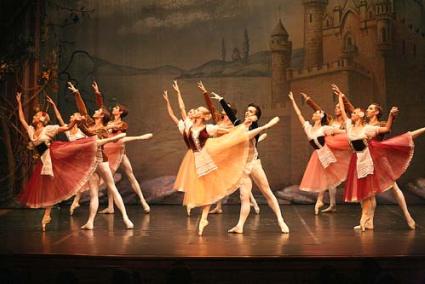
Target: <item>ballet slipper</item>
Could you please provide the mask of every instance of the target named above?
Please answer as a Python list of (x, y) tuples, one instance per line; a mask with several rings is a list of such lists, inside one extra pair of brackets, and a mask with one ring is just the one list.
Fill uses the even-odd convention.
[(215, 207), (217, 208), (215, 208), (208, 213), (212, 214), (222, 214), (223, 212), (223, 210), (219, 208)]
[(236, 226), (228, 230), (228, 233), (243, 234), (243, 227), (242, 227), (238, 225), (236, 225)]
[(130, 221), (131, 220), (127, 218), (123, 218), (125, 219), (123, 220), (125, 224), (127, 229), (132, 229), (134, 228), (134, 224)]
[(281, 232), (285, 234), (288, 234), (289, 232), (289, 228), (286, 223), (285, 223), (283, 219), (279, 219), (279, 225), (281, 229)]
[(70, 207), (70, 213), (71, 217), (73, 215), (76, 208), (80, 207), (80, 204), (78, 203), (72, 203)]
[(208, 221), (206, 220), (201, 220), (199, 224), (198, 233), (199, 237), (200, 235), (201, 237), (205, 228), (208, 225)]
[(314, 211), (315, 209), (315, 215), (318, 215), (320, 212), (320, 208), (324, 206), (324, 203), (320, 201), (317, 201), (315, 205)]
[(51, 217), (49, 216), (45, 217), (47, 216), (43, 216), (42, 220), (41, 224), (42, 222), (42, 231), (44, 232), (46, 229), (47, 223), (48, 225), (51, 221)]
[(150, 206), (145, 202), (142, 202), (142, 204), (144, 211), (145, 214), (149, 214), (151, 209), (150, 210)]
[(332, 213), (336, 212), (336, 205), (330, 205), (329, 207), (323, 210), (320, 211), (323, 213)]
[(410, 218), (407, 222), (409, 229), (414, 230), (415, 230), (416, 226), (415, 220), (412, 218)]
[(99, 210), (99, 214), (114, 214), (114, 209), (106, 208), (100, 211)]
[(258, 205), (254, 204), (251, 203), (251, 205), (254, 209), (256, 215), (259, 215), (260, 213), (260, 207)]
[(188, 208), (187, 206), (186, 210), (187, 216), (190, 217), (191, 215), (191, 208)]
[(93, 230), (94, 226), (95, 225), (91, 222), (87, 222), (85, 225), (81, 226), (81, 229), (86, 230)]

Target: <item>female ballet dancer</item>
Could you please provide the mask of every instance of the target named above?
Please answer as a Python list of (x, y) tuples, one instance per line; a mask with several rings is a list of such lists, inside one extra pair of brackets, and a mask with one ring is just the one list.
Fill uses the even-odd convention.
[[(212, 119), (218, 126), (223, 128), (230, 129), (234, 127), (233, 123), (226, 114), (224, 110), (221, 113), (217, 111), (210, 97), (209, 93), (206, 89), (201, 80), (198, 84), (198, 88), (202, 91), (204, 98), (206, 104), (208, 109), (212, 115)], [(251, 190), (250, 197), (250, 205), (253, 207), (256, 214), (260, 214), (260, 209), (257, 202), (254, 197), (254, 196)], [(222, 204), (223, 200), (217, 201), (217, 203), (215, 208), (210, 211), (210, 214), (223, 214)], [(262, 141), (268, 136), (265, 132), (259, 136), (258, 142)], [(237, 110), (228, 104), (231, 109), (236, 116)]]
[[(79, 92), (71, 82), (68, 82), (68, 88), (73, 94), (80, 114), (83, 116), (84, 120), (78, 125), (82, 132), (88, 136), (108, 137), (108, 133), (106, 127), (106, 125), (109, 120), (109, 113), (107, 109), (103, 107), (96, 110), (92, 117), (89, 116), (84, 102)], [(114, 182), (113, 177), (107, 158), (101, 145), (97, 150), (98, 164), (96, 168), (96, 172), (100, 178), (104, 181), (109, 192), (113, 195), (116, 205), (121, 212), (124, 223), (127, 229), (132, 229), (134, 226), (127, 214), (124, 203), (121, 196), (118, 191)], [(92, 230), (94, 227), (94, 221), (98, 208), (99, 203), (98, 198), (98, 181), (94, 178), (89, 179), (90, 195), (90, 207), (88, 222), (80, 228), (84, 229)], [(117, 135), (118, 136), (125, 136), (125, 133)], [(112, 140), (115, 136), (108, 138)]]
[[(275, 214), (282, 233), (289, 233), (289, 229), (284, 221), (279, 204), (271, 189), (266, 175), (261, 163), (261, 161), (258, 157), (257, 145), (259, 138), (259, 134), (256, 135), (249, 138), (248, 161), (244, 169), (240, 184), (240, 189), (241, 207), (239, 219), (237, 225), (227, 231), (230, 233), (242, 234), (245, 222), (250, 212), (250, 203), (249, 199), (252, 189), (252, 180), (254, 181), (260, 191), (266, 199), (269, 206)], [(245, 114), (245, 120), (251, 121), (249, 127), (250, 131), (254, 131), (258, 126), (258, 121), (261, 117), (261, 108), (257, 105), (252, 103), (247, 106)], [(226, 102), (224, 98), (212, 92), (213, 97), (211, 98), (218, 100), (229, 118), (235, 126), (242, 124), (240, 119), (238, 119)]]
[[(247, 160), (248, 150), (248, 140), (279, 121), (277, 117), (273, 119), (267, 124), (254, 130), (248, 131), (246, 126), (252, 123), (248, 120), (239, 127), (229, 130), (213, 125), (206, 125), (205, 121), (209, 120), (211, 115), (205, 107), (198, 107), (193, 114), (194, 122), (187, 132), (183, 131), (183, 138), (190, 150), (186, 154), (179, 169), (174, 187), (177, 190), (185, 193), (183, 204), (189, 208), (202, 207), (202, 214), (198, 229), (198, 235), (202, 235), (204, 229), (208, 224), (207, 218), (211, 205), (237, 189)], [(228, 134), (215, 138), (209, 138), (219, 132)]]
[(420, 129), (403, 134), (381, 142), (374, 139), (373, 138), (380, 134), (389, 132), (391, 128), (394, 116), (399, 110), (394, 107), (391, 109), (389, 119), (384, 127), (368, 125), (365, 122), (365, 112), (358, 108), (354, 109), (350, 120), (345, 111), (343, 100), (344, 95), (333, 85), (333, 89), (338, 96), (342, 114), (346, 127), (347, 136), (353, 149), (353, 153), (350, 162), (345, 188), (344, 197), (346, 202), (360, 202), (362, 207), (362, 215), (360, 221), (360, 228), (363, 232), (367, 229), (373, 229), (373, 225), (369, 226), (368, 224), (373, 224), (373, 199), (376, 194), (383, 192), (392, 187), (395, 181), (405, 172), (409, 165), (413, 154), (414, 146), (413, 139), (414, 139), (425, 132), (425, 127)]
[[(125, 150), (125, 143), (130, 141), (122, 140), (123, 143), (119, 143), (109, 144), (104, 147), (104, 151), (108, 159), (112, 173), (115, 173), (121, 165), (129, 181), (132, 189), (138, 197), (146, 214), (150, 213), (150, 208), (144, 197), (139, 184), (135, 176), (129, 159)], [(121, 133), (126, 133), (129, 125), (122, 119), (128, 115), (128, 111), (122, 104), (118, 104), (112, 108), (112, 119), (108, 122), (107, 127), (110, 137)], [(97, 83), (93, 81), (92, 88), (96, 98), (96, 103), (98, 108), (102, 108), (104, 105), (103, 98)], [(108, 207), (100, 211), (101, 214), (114, 214), (113, 196), (108, 193)], [(145, 140), (151, 138), (153, 134), (149, 133), (141, 136), (134, 140)]]
[(22, 125), (28, 134), (31, 148), (37, 151), (40, 158), (37, 163), (31, 176), (27, 183), (18, 197), (19, 201), (26, 206), (33, 208), (46, 208), (42, 220), (42, 230), (45, 231), (47, 225), (51, 220), (51, 209), (53, 205), (69, 198), (81, 189), (95, 170), (97, 166), (96, 152), (98, 147), (107, 143), (120, 139), (126, 135), (119, 136), (112, 139), (97, 140), (94, 138), (83, 139), (72, 142), (52, 142), (53, 138), (59, 133), (72, 129), (77, 120), (75, 120), (67, 126), (48, 125), (50, 119), (47, 113), (40, 111), (33, 116), (32, 125), (27, 124), (22, 107), (21, 98), (22, 93), (17, 93), (16, 99), (18, 104), (19, 118)]
[[(398, 204), (402, 211), (406, 221), (409, 228), (413, 230), (415, 229), (415, 220), (411, 216), (406, 203), (405, 198), (403, 194), (396, 181), (392, 187), (391, 186), (391, 191)], [(367, 124), (374, 126), (383, 126), (387, 123), (380, 120), (383, 112), (381, 107), (378, 103), (373, 103), (368, 106), (366, 113), (366, 120)], [(387, 133), (382, 133), (373, 138), (378, 141), (383, 141)], [(376, 207), (376, 202), (375, 197), (372, 201), (372, 208), (374, 212)], [(336, 93), (341, 93), (340, 89), (335, 85), (333, 85)], [(349, 102), (345, 95), (343, 97), (349, 104)], [(368, 224), (368, 227), (373, 227), (373, 224)], [(360, 226), (356, 226), (355, 229), (360, 229)]]
[(302, 179), (300, 186), (301, 190), (319, 193), (314, 209), (317, 216), (320, 209), (323, 205), (323, 199), (325, 191), (329, 189), (330, 203), (329, 209), (325, 212), (336, 212), (335, 194), (337, 186), (342, 183), (346, 179), (351, 151), (346, 135), (332, 135), (339, 134), (344, 134), (346, 131), (328, 125), (328, 117), (324, 111), (318, 110), (313, 113), (312, 119), (314, 126), (304, 119), (299, 108), (294, 99), (292, 92), (290, 92), (289, 97), (300, 122), (303, 127), (310, 144), (315, 150), (311, 155)]

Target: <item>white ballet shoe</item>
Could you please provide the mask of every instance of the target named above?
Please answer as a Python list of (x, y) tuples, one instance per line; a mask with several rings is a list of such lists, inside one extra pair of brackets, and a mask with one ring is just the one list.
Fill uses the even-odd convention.
[(149, 214), (151, 210), (149, 205), (146, 203), (142, 203), (142, 206), (145, 214)]
[(223, 210), (219, 208), (215, 207), (217, 208), (215, 208), (208, 213), (212, 214), (222, 214), (223, 212)]
[(114, 214), (114, 209), (106, 208), (98, 212), (100, 214)]
[(191, 208), (186, 207), (188, 208), (186, 208), (186, 213), (189, 218), (191, 215)]
[(414, 219), (412, 218), (410, 218), (407, 222), (409, 229), (414, 230), (416, 229), (416, 224)]
[(281, 227), (281, 232), (285, 234), (288, 234), (289, 232), (289, 228), (286, 223), (285, 223), (283, 219), (282, 219), (278, 221), (279, 223), (280, 229)]
[(243, 234), (243, 228), (237, 225), (236, 226), (228, 230), (228, 233)]
[(322, 202), (316, 202), (314, 210), (315, 211), (315, 215), (318, 215), (320, 212), (320, 208), (324, 206), (324, 203)]
[(251, 205), (254, 209), (256, 215), (259, 215), (260, 213), (260, 207), (257, 205), (251, 204)]
[(42, 222), (42, 230), (43, 232), (47, 230), (46, 229), (47, 223), (48, 225), (51, 221), (51, 217), (50, 216), (46, 217), (43, 216), (42, 220), (41, 224)]
[(94, 226), (94, 224), (90, 222), (86, 223), (85, 225), (81, 226), (81, 229), (86, 230), (93, 230)]
[(72, 203), (69, 210), (70, 210), (70, 215), (72, 216), (74, 213), (75, 209), (76, 209), (81, 206), (80, 205), (79, 203)]
[(208, 224), (208, 221), (206, 220), (201, 220), (199, 224), (198, 233), (199, 236), (202, 236), (203, 234), (203, 232), (205, 228)]
[(332, 205), (327, 208), (323, 210), (320, 211), (323, 213), (335, 213), (336, 211), (336, 206), (334, 205)]
[(127, 229), (132, 229), (134, 228), (134, 224), (129, 220), (131, 219), (126, 218), (123, 220), (125, 224)]

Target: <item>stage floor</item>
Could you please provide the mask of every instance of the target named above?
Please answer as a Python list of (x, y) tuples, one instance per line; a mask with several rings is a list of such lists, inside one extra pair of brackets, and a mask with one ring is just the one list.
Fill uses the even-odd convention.
[(115, 215), (98, 215), (94, 231), (79, 230), (87, 218), (88, 207), (80, 207), (73, 217), (69, 216), (67, 207), (53, 210), (53, 220), (44, 233), (40, 231), (41, 210), (21, 209), (0, 209), (0, 256), (14, 255), (55, 256), (61, 255), (138, 258), (142, 259), (157, 258), (247, 258), (251, 257), (270, 258), (364, 258), (421, 257), (425, 255), (425, 207), (421, 206), (413, 206), (409, 208), (417, 223), (417, 230), (409, 230), (397, 206), (385, 205), (378, 206), (375, 218), (375, 230), (363, 232), (353, 230), (360, 216), (360, 207), (355, 205), (339, 205), (337, 213), (314, 216), (312, 206), (282, 206), (285, 220), (290, 228), (290, 234), (281, 234), (271, 210), (265, 205), (261, 206), (261, 215), (256, 215), (252, 212), (247, 221), (244, 235), (230, 234), (226, 231), (238, 222), (239, 206), (225, 206), (223, 215), (210, 215), (209, 224), (202, 237), (196, 236), (199, 210), (194, 209), (191, 217), (186, 217), (184, 208), (179, 206), (154, 205), (150, 214), (144, 214), (142, 208), (135, 206), (128, 207), (129, 215), (135, 225), (135, 230), (125, 230), (117, 209)]

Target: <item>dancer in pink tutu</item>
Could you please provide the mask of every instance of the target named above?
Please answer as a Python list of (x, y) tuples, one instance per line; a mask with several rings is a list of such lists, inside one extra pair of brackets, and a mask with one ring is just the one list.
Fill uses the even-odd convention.
[[(410, 214), (408, 210), (407, 204), (403, 193), (397, 183), (396, 181), (392, 187), (391, 186), (391, 191), (394, 197), (402, 211), (405, 218), (407, 224), (410, 229), (414, 230), (416, 225), (415, 221)], [(366, 110), (366, 121), (368, 125), (377, 126), (385, 126), (386, 122), (379, 119), (382, 117), (383, 112), (381, 106), (376, 103), (370, 104)], [(372, 139), (379, 141), (383, 141), (385, 137), (388, 133), (381, 133)], [(376, 201), (373, 197), (372, 202), (372, 210), (374, 211), (376, 207)], [(341, 92), (339, 88), (335, 85), (333, 85), (334, 89), (337, 94)], [(373, 228), (373, 223), (366, 224), (366, 228)], [(343, 99), (351, 104), (348, 100), (344, 94)], [(356, 226), (355, 229), (360, 229), (360, 226)], [(370, 220), (373, 221), (373, 219)]]
[(394, 107), (391, 109), (389, 119), (384, 127), (368, 125), (365, 121), (366, 112), (358, 108), (354, 109), (350, 119), (347, 115), (343, 102), (343, 95), (334, 84), (333, 89), (338, 96), (343, 118), (345, 122), (347, 135), (353, 150), (345, 186), (344, 196), (345, 202), (360, 202), (362, 206), (362, 215), (360, 221), (360, 229), (363, 231), (374, 228), (366, 226), (373, 223), (374, 212), (373, 210), (373, 200), (375, 195), (385, 191), (392, 187), (395, 181), (405, 172), (409, 165), (413, 154), (414, 146), (413, 139), (425, 133), (425, 128), (423, 128), (403, 134), (381, 142), (373, 139), (380, 134), (389, 132), (395, 115), (399, 110)]
[(319, 214), (320, 207), (323, 206), (323, 199), (325, 191), (329, 189), (330, 195), (330, 210), (325, 211), (335, 212), (336, 208), (335, 195), (336, 187), (344, 181), (347, 175), (349, 160), (351, 156), (350, 147), (344, 130), (334, 127), (328, 125), (328, 118), (326, 114), (323, 110), (318, 110), (313, 113), (312, 120), (314, 125), (304, 119), (299, 108), (296, 103), (291, 91), (289, 97), (300, 122), (303, 127), (310, 144), (316, 150), (312, 153), (300, 185), (300, 189), (306, 191), (319, 193), (315, 206), (315, 215)]
[(19, 201), (26, 206), (33, 208), (45, 208), (45, 212), (42, 220), (42, 229), (45, 230), (46, 226), (51, 220), (51, 209), (53, 205), (69, 198), (81, 189), (88, 180), (97, 167), (98, 162), (96, 158), (97, 148), (106, 143), (122, 138), (122, 136), (111, 139), (98, 140), (94, 137), (70, 142), (51, 142), (58, 133), (71, 130), (77, 121), (75, 120), (67, 126), (52, 125), (48, 125), (49, 117), (47, 113), (40, 111), (33, 116), (32, 125), (28, 125), (23, 112), (21, 100), (21, 93), (17, 93), (17, 98), (20, 122), (27, 132), (30, 140), (30, 147), (34, 149), (38, 153), (39, 159), (29, 180), (18, 197)]

